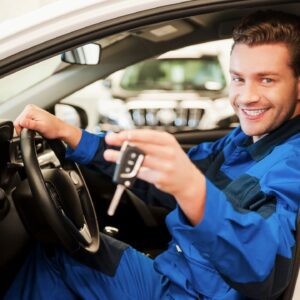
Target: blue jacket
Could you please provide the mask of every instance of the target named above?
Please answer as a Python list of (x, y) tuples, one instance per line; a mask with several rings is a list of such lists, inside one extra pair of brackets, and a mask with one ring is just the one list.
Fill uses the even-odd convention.
[[(296, 117), (253, 144), (251, 137), (245, 135), (239, 127), (223, 138), (213, 143), (204, 143), (191, 149), (188, 155), (194, 163), (206, 176), (207, 193), (204, 218), (197, 226), (192, 226), (177, 205), (166, 218), (167, 227), (173, 238), (168, 249), (155, 259), (155, 268), (175, 283), (174, 290), (177, 284), (186, 291), (185, 299), (196, 297), (203, 299), (268, 299), (279, 294), (286, 286), (291, 265), (295, 243), (294, 234), (300, 198), (300, 117)], [(91, 167), (111, 175), (113, 171), (113, 166), (103, 160), (103, 151), (107, 148), (102, 135), (98, 136), (84, 132), (79, 145), (74, 151), (68, 149), (67, 156)], [(141, 181), (136, 181), (135, 193), (150, 204), (160, 204), (169, 207), (174, 206), (174, 198)]]

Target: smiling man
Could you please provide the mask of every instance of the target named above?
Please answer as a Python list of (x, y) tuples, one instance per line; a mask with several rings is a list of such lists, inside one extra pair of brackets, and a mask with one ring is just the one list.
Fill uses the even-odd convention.
[(230, 68), (232, 79), (230, 87), (230, 100), (242, 124), (224, 138), (213, 143), (205, 143), (191, 149), (187, 156), (173, 136), (169, 134), (150, 130), (135, 130), (98, 136), (87, 133), (64, 123), (50, 114), (34, 106), (28, 106), (15, 122), (17, 133), (24, 127), (34, 129), (49, 138), (62, 138), (69, 146), (68, 157), (111, 175), (114, 167), (106, 161), (116, 162), (120, 153), (110, 146), (121, 146), (124, 141), (128, 141), (142, 149), (146, 155), (138, 176), (141, 180), (135, 185), (135, 192), (145, 201), (159, 203), (166, 206), (176, 202), (176, 207), (167, 217), (166, 222), (172, 238), (168, 249), (152, 261), (125, 244), (102, 237), (102, 244), (107, 245), (115, 255), (109, 261), (110, 268), (107, 273), (102, 263), (108, 261), (102, 250), (87, 261), (84, 257), (80, 262), (74, 260), (59, 248), (51, 255), (39, 245), (33, 251), (4, 299), (51, 299), (83, 299), (225, 299), (229, 300), (246, 299), (274, 299), (279, 296), (288, 284), (295, 243), (294, 235), (300, 199), (300, 116), (300, 78), (300, 23), (298, 17), (274, 11), (256, 12), (242, 21), (235, 29)]
[(255, 142), (264, 135), (274, 130), (287, 120), (292, 118), (300, 114), (300, 108), (298, 99), (300, 99), (300, 83), (297, 74), (298, 71), (294, 65), (293, 58), (290, 53), (292, 51), (283, 43), (279, 41), (278, 43), (251, 45), (243, 43), (235, 45), (232, 51), (230, 70), (232, 80), (230, 88), (230, 99), (233, 107), (240, 120), (241, 126), (245, 134), (253, 137), (253, 141)]

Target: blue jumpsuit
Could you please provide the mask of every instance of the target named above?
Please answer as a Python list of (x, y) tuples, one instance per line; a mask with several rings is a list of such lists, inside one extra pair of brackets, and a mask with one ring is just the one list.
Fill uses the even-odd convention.
[[(69, 256), (61, 249), (55, 249), (49, 254), (40, 244), (36, 247), (22, 268), (4, 299), (150, 299), (222, 299), (226, 300), (245, 299), (267, 299), (279, 295), (286, 286), (289, 272), (292, 266), (295, 243), (294, 234), (300, 198), (300, 117), (296, 117), (253, 144), (251, 137), (245, 135), (239, 126), (227, 136), (213, 143), (204, 143), (191, 149), (188, 155), (196, 166), (205, 174), (207, 192), (204, 219), (197, 226), (191, 226), (178, 205), (167, 216), (166, 223), (172, 239), (167, 250), (160, 255), (153, 261), (126, 245), (104, 236), (102, 238), (102, 247), (93, 259), (86, 258), (86, 263), (79, 262)], [(82, 139), (75, 151), (68, 149), (67, 156), (94, 169), (112, 175), (112, 165), (104, 161), (103, 152), (107, 147), (102, 137), (83, 132)], [(137, 195), (149, 203), (172, 207), (175, 201), (172, 197), (158, 190), (153, 186), (137, 180), (134, 191)], [(110, 265), (106, 268), (103, 264), (105, 260)]]

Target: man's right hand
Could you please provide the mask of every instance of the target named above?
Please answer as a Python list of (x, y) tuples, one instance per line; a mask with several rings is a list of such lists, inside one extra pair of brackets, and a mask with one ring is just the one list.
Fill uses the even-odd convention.
[(56, 138), (61, 139), (67, 143), (71, 148), (75, 149), (79, 142), (81, 138), (82, 133), (80, 128), (75, 127), (64, 122), (55, 116), (40, 108), (34, 105), (30, 104), (25, 107), (25, 108), (17, 118), (14, 122), (15, 129), (17, 134), (20, 135), (21, 129), (26, 128), (31, 129), (40, 133), (44, 137), (50, 139), (54, 139)]

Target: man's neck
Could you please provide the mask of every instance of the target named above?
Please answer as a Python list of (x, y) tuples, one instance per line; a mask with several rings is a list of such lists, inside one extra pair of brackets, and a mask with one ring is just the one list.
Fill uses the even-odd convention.
[(252, 137), (253, 143), (255, 143), (267, 135), (269, 134), (267, 133), (265, 134), (264, 134), (260, 136), (254, 136)]

